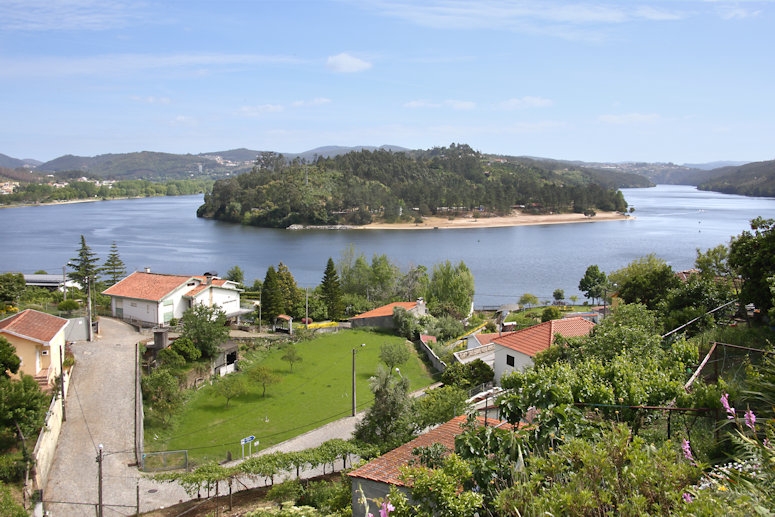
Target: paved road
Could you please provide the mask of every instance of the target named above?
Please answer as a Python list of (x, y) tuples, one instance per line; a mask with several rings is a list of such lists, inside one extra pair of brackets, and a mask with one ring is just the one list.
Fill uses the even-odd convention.
[[(125, 323), (107, 318), (100, 318), (100, 333), (94, 342), (78, 342), (72, 346), (76, 361), (67, 401), (67, 420), (63, 426), (50, 476), (43, 493), (45, 508), (53, 517), (66, 516), (94, 516), (98, 498), (98, 445), (103, 445), (103, 513), (105, 517), (133, 515), (138, 503), (142, 512), (167, 507), (190, 498), (178, 484), (167, 483), (161, 484), (146, 478), (134, 465), (134, 365), (135, 343), (152, 337), (148, 334), (141, 334)], [(349, 439), (362, 414), (337, 421), (260, 452), (291, 451), (315, 447), (332, 438)], [(247, 487), (264, 486), (264, 480), (256, 480)], [(304, 476), (313, 476), (323, 472), (307, 471)]]

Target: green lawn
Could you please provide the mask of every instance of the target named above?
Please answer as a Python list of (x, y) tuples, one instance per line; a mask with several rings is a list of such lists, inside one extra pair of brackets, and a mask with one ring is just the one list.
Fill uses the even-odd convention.
[[(261, 396), (262, 386), (249, 384), (246, 394), (231, 400), (228, 408), (223, 397), (217, 396), (209, 385), (192, 394), (182, 413), (176, 417), (172, 427), (164, 432), (154, 429), (147, 429), (145, 435), (146, 452), (165, 450), (187, 449), (191, 460), (198, 463), (210, 460), (223, 461), (229, 450), (234, 460), (241, 456), (241, 439), (253, 434), (260, 443), (260, 448), (265, 448), (351, 414), (352, 350), (356, 348), (357, 411), (362, 411), (372, 404), (373, 396), (369, 388), (369, 378), (374, 374), (379, 363), (380, 346), (385, 343), (404, 342), (403, 338), (384, 334), (353, 330), (327, 334), (296, 346), (302, 361), (294, 364), (292, 373), (288, 363), (281, 360), (282, 353), (277, 350), (270, 352), (263, 362), (283, 379), (277, 384), (268, 386), (266, 397)], [(413, 348), (410, 362), (400, 366), (400, 374), (410, 379), (410, 390), (415, 391), (431, 384), (433, 380)]]

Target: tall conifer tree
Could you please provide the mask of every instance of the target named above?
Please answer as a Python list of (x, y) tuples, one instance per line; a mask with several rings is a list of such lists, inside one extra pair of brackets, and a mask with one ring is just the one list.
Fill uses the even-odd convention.
[(108, 256), (101, 269), (101, 270), (108, 278), (109, 285), (113, 285), (126, 275), (126, 267), (119, 254), (116, 242), (113, 240)]
[(342, 299), (342, 291), (338, 274), (333, 259), (329, 257), (321, 285), (322, 296), (328, 312), (328, 318), (332, 320), (337, 320), (341, 318), (344, 311)]
[(71, 259), (68, 265), (74, 269), (67, 275), (73, 280), (85, 287), (87, 278), (90, 278), (92, 284), (98, 281), (100, 269), (98, 265), (99, 261), (97, 255), (87, 244), (84, 236), (80, 235), (81, 245), (78, 251), (78, 256)]

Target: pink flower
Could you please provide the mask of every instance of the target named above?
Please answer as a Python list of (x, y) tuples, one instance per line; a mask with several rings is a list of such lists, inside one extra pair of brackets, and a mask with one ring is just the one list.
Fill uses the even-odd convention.
[(749, 409), (748, 409), (745, 414), (745, 423), (750, 429), (755, 431), (755, 427), (756, 417), (754, 413)]
[(691, 494), (687, 492), (684, 492), (682, 497), (685, 502), (690, 503), (693, 501), (693, 498)]
[(735, 419), (736, 415), (735, 409), (729, 405), (728, 398), (728, 393), (724, 393), (721, 397), (720, 401), (722, 405), (726, 411), (728, 415), (728, 419)]
[(690, 443), (688, 440), (684, 439), (682, 442), (682, 448), (684, 455), (685, 459), (690, 460), (688, 461), (694, 462), (694, 458), (693, 457), (691, 448)]
[(394, 506), (390, 503), (386, 501), (382, 503), (380, 510), (380, 517), (388, 517), (390, 512), (394, 511), (395, 510)]

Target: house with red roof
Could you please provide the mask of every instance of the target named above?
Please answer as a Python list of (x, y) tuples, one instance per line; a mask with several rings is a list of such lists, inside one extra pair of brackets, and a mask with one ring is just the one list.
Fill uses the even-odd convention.
[(229, 319), (238, 320), (241, 315), (249, 313), (252, 309), (242, 309), (240, 305), (240, 290), (236, 282), (222, 279), (212, 275), (188, 276), (152, 273), (147, 269), (142, 272), (134, 272), (109, 288), (102, 293), (111, 297), (111, 309), (113, 317), (150, 326), (163, 325), (168, 324), (173, 318), (179, 319), (185, 311), (196, 305), (204, 305), (210, 307), (218, 307), (224, 311)]
[(557, 335), (568, 338), (588, 335), (594, 327), (594, 323), (582, 317), (571, 317), (562, 319), (552, 320), (523, 329), (505, 334), (492, 340), (494, 347), (494, 360), (493, 369), (495, 374), (494, 381), (496, 385), (500, 385), (500, 381), (503, 376), (515, 371), (520, 371), (533, 364), (533, 359), (536, 354), (549, 348), (553, 343)]
[[(352, 501), (353, 515), (378, 515), (379, 507), (376, 503), (376, 499), (384, 499), (389, 493), (391, 486), (396, 486), (408, 496), (408, 485), (400, 479), (400, 468), (418, 459), (413, 454), (414, 449), (420, 447), (427, 447), (437, 443), (443, 445), (450, 454), (455, 448), (455, 438), (463, 432), (468, 416), (462, 414), (401, 446), (378, 457), (364, 465), (348, 473), (352, 486)], [(491, 427), (507, 427), (511, 429), (511, 425), (504, 422), (479, 416), (477, 420), (477, 425), (487, 425)], [(368, 508), (364, 508), (363, 501), (365, 497)]]
[(425, 301), (421, 298), (414, 302), (396, 302), (385, 305), (350, 318), (351, 328), (364, 327), (368, 327), (385, 328), (390, 329), (394, 328), (393, 315), (394, 309), (401, 308), (418, 317), (427, 314)]
[(60, 357), (63, 357), (66, 341), (65, 330), (69, 324), (69, 320), (31, 309), (28, 309), (0, 321), (0, 336), (4, 337), (16, 349), (16, 354), (21, 360), (19, 373), (34, 376), (43, 389), (55, 384), (60, 373)]

